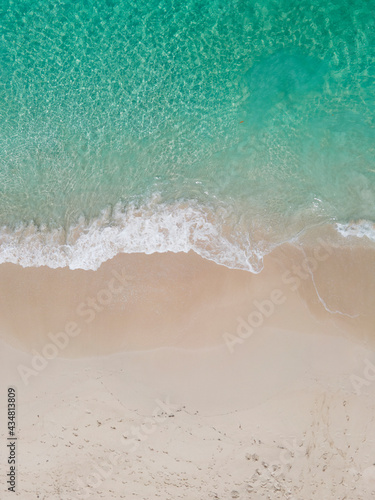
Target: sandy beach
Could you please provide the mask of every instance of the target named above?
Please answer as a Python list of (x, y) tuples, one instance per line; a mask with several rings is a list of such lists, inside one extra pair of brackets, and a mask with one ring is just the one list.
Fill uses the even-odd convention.
[(372, 306), (375, 295), (373, 250), (362, 245), (332, 246), (327, 239), (299, 247), (284, 245), (266, 258), (263, 271), (257, 275), (220, 266), (192, 254), (119, 255), (96, 271), (21, 267), (10, 263), (0, 266), (2, 354), (2, 393), (11, 385), (17, 389), (18, 469), (17, 497), (24, 499), (128, 498), (141, 499), (285, 499), (294, 500), (329, 499), (368, 500), (375, 495), (374, 428), (375, 393), (374, 312)]
[(235, 0), (231, 1), (157, 0), (146, 2), (119, 0), (0, 0), (0, 426), (1, 500), (375, 500), (375, 2), (359, 0)]

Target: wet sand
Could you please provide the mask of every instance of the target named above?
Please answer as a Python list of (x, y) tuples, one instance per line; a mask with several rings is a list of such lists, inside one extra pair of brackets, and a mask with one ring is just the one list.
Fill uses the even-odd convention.
[(150, 349), (167, 346), (196, 348), (222, 344), (242, 330), (245, 337), (252, 331), (260, 332), (264, 326), (299, 332), (318, 332), (322, 334), (347, 334), (372, 345), (375, 339), (375, 251), (371, 248), (353, 246), (334, 248), (322, 240), (314, 246), (295, 247), (287, 243), (265, 258), (264, 269), (256, 275), (244, 271), (232, 270), (203, 259), (192, 252), (188, 254), (122, 254), (103, 264), (98, 271), (40, 268), (25, 268), (12, 264), (0, 265), (0, 330), (5, 340), (23, 350), (40, 350), (53, 339), (69, 337), (66, 347), (59, 349), (59, 356), (68, 357), (92, 356), (129, 350)]

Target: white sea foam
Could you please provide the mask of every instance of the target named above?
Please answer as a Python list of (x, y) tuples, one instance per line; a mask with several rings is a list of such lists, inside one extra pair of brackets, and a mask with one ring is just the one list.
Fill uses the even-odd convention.
[[(52, 268), (67, 267), (74, 269), (96, 270), (104, 262), (121, 253), (125, 253), (186, 252), (193, 250), (202, 257), (230, 268), (242, 269), (255, 273), (260, 272), (263, 266), (263, 257), (279, 244), (295, 241), (295, 237), (280, 238), (279, 243), (275, 242), (267, 244), (250, 235), (249, 228), (229, 224), (228, 213), (216, 214), (204, 207), (198, 205), (178, 204), (171, 205), (163, 204), (155, 197), (147, 205), (140, 208), (131, 205), (126, 211), (120, 206), (113, 210), (103, 211), (98, 218), (88, 223), (83, 220), (66, 230), (62, 228), (53, 230), (33, 225), (21, 226), (14, 230), (4, 227), (0, 231), (0, 263), (8, 262), (27, 267), (47, 266)], [(348, 224), (336, 224), (336, 230), (344, 237), (352, 236), (360, 238), (366, 237), (375, 243), (375, 225), (367, 220)]]
[(24, 267), (45, 265), (52, 268), (65, 267), (73, 269), (95, 270), (104, 262), (121, 253), (187, 252), (193, 250), (203, 257), (230, 268), (244, 269), (256, 273), (261, 270), (265, 249), (261, 251), (249, 240), (249, 236), (237, 231), (236, 235), (226, 227), (208, 210), (198, 206), (176, 205), (170, 206), (154, 202), (140, 209), (131, 207), (124, 211), (120, 206), (113, 211), (103, 212), (99, 218), (89, 223), (82, 221), (67, 230), (61, 229), (53, 231), (31, 225), (20, 227), (16, 230), (2, 229), (0, 233), (0, 263), (8, 262), (18, 264)]
[(365, 237), (374, 242), (375, 242), (375, 224), (372, 222), (364, 220), (353, 222), (346, 224), (342, 224), (336, 223), (336, 229), (342, 236), (347, 237), (354, 237), (361, 238)]

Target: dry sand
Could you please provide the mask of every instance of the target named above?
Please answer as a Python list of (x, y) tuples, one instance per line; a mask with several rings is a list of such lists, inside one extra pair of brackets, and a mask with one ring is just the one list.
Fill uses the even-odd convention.
[[(0, 265), (1, 371), (1, 414), (5, 415), (7, 385), (16, 386), (18, 403), (17, 494), (6, 493), (5, 465), (1, 498), (42, 499), (201, 499), (369, 500), (375, 497), (375, 361), (374, 344), (375, 252), (369, 248), (349, 245), (341, 249), (307, 244), (303, 249), (285, 245), (266, 258), (264, 270), (258, 275), (226, 269), (193, 254), (119, 255), (95, 272), (40, 268), (23, 269), (14, 265)], [(1, 463), (6, 464), (6, 425), (3, 419)], [(52, 359), (38, 357), (43, 353)]]

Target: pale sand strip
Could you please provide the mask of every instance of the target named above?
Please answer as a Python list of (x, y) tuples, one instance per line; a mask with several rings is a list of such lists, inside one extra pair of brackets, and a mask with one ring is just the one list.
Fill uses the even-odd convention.
[[(72, 500), (82, 498), (174, 500), (232, 499), (319, 500), (326, 499), (369, 500), (375, 488), (375, 472), (373, 453), (375, 442), (375, 353), (343, 337), (264, 329), (260, 335), (254, 335), (231, 354), (223, 347), (195, 351), (173, 348), (123, 353), (104, 357), (80, 359), (54, 359), (24, 386), (17, 371), (17, 365), (31, 366), (32, 357), (2, 343), (1, 392), (5, 396), (7, 385), (17, 386), (19, 440), (17, 445), (18, 483), (16, 497), (23, 499)], [(6, 464), (4, 446), (0, 449), (2, 463)], [(5, 397), (0, 402), (0, 411), (5, 414)], [(14, 498), (13, 494), (1, 494), (1, 498)], [(366, 360), (373, 364), (370, 372)]]

